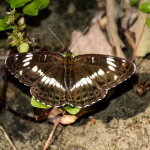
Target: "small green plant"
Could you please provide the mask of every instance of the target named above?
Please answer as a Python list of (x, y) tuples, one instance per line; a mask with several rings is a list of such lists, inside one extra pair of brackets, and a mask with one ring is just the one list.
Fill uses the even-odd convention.
[[(139, 6), (140, 11), (144, 12), (145, 13), (149, 13), (150, 11), (150, 3), (144, 3)], [(146, 23), (149, 28), (150, 26), (150, 18), (147, 18)]]
[(23, 13), (27, 15), (31, 15), (34, 16), (38, 15), (38, 11), (45, 8), (49, 3), (51, 1), (47, 0), (5, 0), (9, 3), (10, 3), (11, 8), (14, 8), (23, 7)]
[[(20, 53), (24, 52), (28, 52), (29, 48), (29, 44), (30, 44), (35, 41), (36, 38), (29, 38), (29, 34), (25, 34), (24, 30), (26, 27), (26, 25), (24, 21), (24, 14), (29, 15), (37, 15), (39, 10), (44, 8), (49, 4), (49, 0), (32, 0), (34, 1), (28, 0), (21, 0), (23, 1), (17, 0), (5, 0), (10, 3), (11, 8), (14, 8), (8, 12), (7, 11), (7, 16), (4, 17), (4, 19), (0, 19), (0, 31), (3, 31), (8, 29), (12, 29), (12, 32), (7, 32), (8, 36), (8, 40), (9, 40), (12, 47), (17, 47), (18, 52)], [(67, 105), (63, 107), (71, 114), (77, 114), (80, 110), (82, 108), (76, 107), (75, 108), (68, 105)], [(34, 107), (43, 108), (45, 109), (50, 108), (50, 107), (38, 102), (32, 97), (31, 99), (31, 103)], [(17, 12), (15, 8), (19, 8), (17, 7), (23, 7), (23, 13), (25, 14), (17, 13)]]

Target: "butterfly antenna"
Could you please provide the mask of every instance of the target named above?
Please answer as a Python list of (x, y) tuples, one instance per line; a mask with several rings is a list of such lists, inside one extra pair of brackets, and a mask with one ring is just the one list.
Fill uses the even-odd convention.
[(62, 43), (53, 32), (50, 28), (48, 28), (49, 30), (55, 37), (61, 44), (64, 48), (66, 47), (62, 44)]
[(87, 31), (88, 27), (82, 32), (82, 34), (80, 36), (72, 46), (70, 49), (70, 51), (77, 42), (83, 34)]

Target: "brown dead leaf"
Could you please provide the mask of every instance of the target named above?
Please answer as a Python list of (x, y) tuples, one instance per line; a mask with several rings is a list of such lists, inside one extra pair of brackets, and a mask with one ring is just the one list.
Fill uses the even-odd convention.
[(60, 123), (64, 125), (66, 125), (74, 123), (74, 122), (79, 118), (74, 115), (63, 115), (61, 118)]
[(118, 3), (117, 4), (116, 0), (107, 0), (107, 22), (108, 20), (107, 25), (107, 29), (109, 33), (110, 41), (113, 46), (115, 46), (116, 50), (116, 55), (119, 57), (125, 58), (123, 51), (122, 53), (122, 48), (126, 47), (125, 46), (119, 37), (118, 32), (117, 20), (123, 16), (124, 14)]
[(138, 15), (138, 11), (139, 11), (138, 7), (136, 7), (130, 6), (130, 1), (128, 0), (122, 0), (120, 6), (126, 10), (124, 15), (121, 19), (121, 26), (125, 29), (127, 29), (132, 25), (135, 20), (135, 19)]
[[(136, 33), (136, 56), (141, 57), (145, 57), (149, 52), (150, 54), (150, 41), (149, 43), (150, 37), (150, 30), (146, 23), (146, 19), (150, 17), (150, 14), (148, 13), (144, 13), (139, 10), (138, 20), (137, 21), (135, 25), (136, 26), (133, 26), (130, 30)], [(140, 4), (144, 3), (149, 2), (149, 0), (142, 0)]]
[(91, 118), (90, 123), (91, 125), (95, 124), (96, 120), (95, 118)]
[[(108, 42), (108, 41), (105, 35), (100, 28), (100, 26), (98, 22), (95, 22), (97, 23), (92, 24), (88, 33), (87, 34), (82, 36), (79, 40), (74, 46), (71, 51), (76, 55), (85, 54), (99, 54), (114, 55), (112, 48)], [(73, 31), (72, 33), (71, 44), (69, 48), (73, 45), (82, 33), (81, 31)]]

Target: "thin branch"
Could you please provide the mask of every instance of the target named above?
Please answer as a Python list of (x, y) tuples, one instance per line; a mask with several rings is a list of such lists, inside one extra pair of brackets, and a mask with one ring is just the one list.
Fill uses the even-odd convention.
[(10, 139), (3, 127), (0, 125), (0, 129), (1, 129), (5, 136), (5, 137), (10, 144), (13, 149), (13, 150), (17, 150)]
[(29, 121), (36, 122), (40, 121), (47, 116), (52, 109), (53, 108), (49, 108), (42, 116), (38, 117), (37, 118), (28, 116), (15, 111), (11, 108), (6, 105), (5, 108), (16, 116), (18, 116)]
[[(8, 71), (6, 67), (5, 68), (5, 76), (3, 88), (2, 95), (0, 99), (0, 110), (1, 112), (2, 108), (5, 98), (6, 91), (7, 85), (7, 77)], [(13, 53), (14, 47), (12, 47), (10, 51), (9, 56)]]
[(134, 51), (135, 51), (135, 46), (136, 48), (134, 41), (129, 32), (130, 31), (125, 31), (124, 34), (126, 37), (131, 46)]
[(49, 136), (48, 140), (47, 140), (45, 145), (43, 149), (44, 150), (46, 150), (47, 149), (51, 139), (52, 139), (52, 137), (56, 129), (56, 128), (60, 122), (61, 117), (58, 117), (55, 123), (54, 124), (53, 128)]

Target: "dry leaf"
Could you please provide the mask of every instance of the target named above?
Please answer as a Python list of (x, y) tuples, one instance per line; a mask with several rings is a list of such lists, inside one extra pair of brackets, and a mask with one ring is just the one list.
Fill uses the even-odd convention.
[(120, 6), (125, 9), (126, 9), (125, 14), (121, 19), (121, 25), (124, 29), (128, 29), (133, 23), (135, 20), (135, 19), (138, 15), (138, 11), (139, 11), (138, 7), (136, 7), (130, 6), (130, 1), (128, 0), (122, 0)]
[(117, 22), (118, 18), (122, 17), (124, 14), (119, 5), (116, 1), (117, 0), (107, 0), (107, 22), (108, 20), (107, 25), (107, 29), (109, 33), (110, 41), (113, 46), (115, 46), (116, 50), (116, 55), (119, 57), (125, 58), (123, 51), (122, 53), (122, 48), (126, 47), (125, 46), (119, 37), (118, 33), (118, 29)]
[(91, 125), (95, 124), (96, 120), (95, 118), (91, 118), (90, 123)]
[[(87, 34), (82, 36), (79, 40), (74, 46), (71, 51), (76, 55), (85, 54), (99, 54), (114, 55), (112, 48), (108, 42), (108, 41), (104, 34), (100, 28), (100, 26), (98, 22), (92, 24), (90, 28), (90, 29)], [(80, 31), (73, 31), (72, 33), (71, 44), (69, 48), (73, 45), (80, 36), (83, 33)]]
[(74, 123), (74, 122), (79, 118), (74, 115), (63, 115), (61, 118), (60, 123), (64, 125), (66, 125)]
[[(136, 56), (141, 57), (145, 57), (149, 52), (150, 54), (150, 41), (149, 43), (150, 37), (150, 28), (147, 26), (146, 21), (147, 18), (150, 17), (150, 14), (148, 13), (144, 13), (139, 10), (139, 14), (138, 19), (134, 27), (136, 28), (131, 28), (131, 32), (132, 31), (136, 33)], [(141, 5), (143, 3), (149, 2), (149, 0), (145, 0), (141, 1)]]

